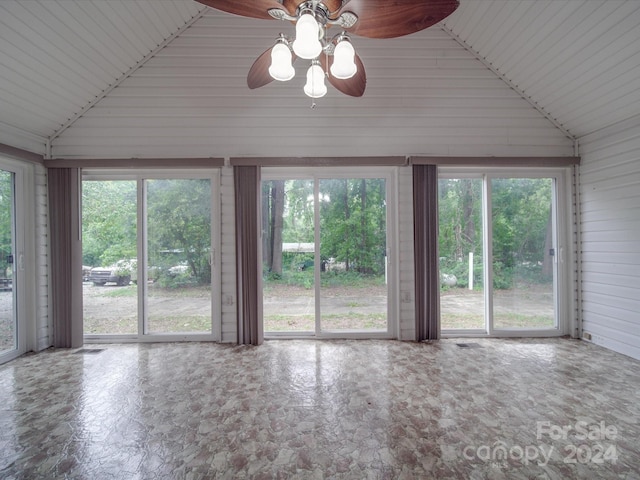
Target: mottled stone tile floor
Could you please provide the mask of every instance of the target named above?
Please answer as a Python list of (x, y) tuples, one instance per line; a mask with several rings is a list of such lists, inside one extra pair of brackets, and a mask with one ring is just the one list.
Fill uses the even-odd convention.
[(0, 479), (198, 479), (213, 478), (460, 479), (505, 479), (640, 478), (640, 362), (583, 342), (565, 339), (505, 340), (473, 340), (480, 348), (460, 348), (453, 339), (424, 345), (391, 341), (270, 341), (258, 348), (200, 343), (93, 345), (102, 352), (81, 354), (73, 350), (52, 350), (22, 357), (0, 368)]

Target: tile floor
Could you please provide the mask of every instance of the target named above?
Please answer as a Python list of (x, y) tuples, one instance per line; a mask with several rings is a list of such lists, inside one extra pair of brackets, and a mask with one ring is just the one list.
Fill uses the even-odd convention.
[[(503, 340), (474, 339), (422, 344), (387, 341), (270, 341), (259, 348), (197, 343), (108, 345), (91, 345), (84, 348), (105, 349), (97, 353), (79, 353), (75, 350), (52, 350), (22, 357), (0, 368), (0, 478), (7, 479), (266, 479), (270, 478), (401, 479), (509, 479), (640, 479), (640, 362), (581, 341), (563, 339)], [(456, 343), (476, 343), (478, 348), (460, 348)]]

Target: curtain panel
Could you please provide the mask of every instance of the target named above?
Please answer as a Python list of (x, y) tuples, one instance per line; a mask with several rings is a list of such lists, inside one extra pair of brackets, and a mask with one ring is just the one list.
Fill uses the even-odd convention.
[(259, 345), (263, 343), (262, 302), (260, 267), (260, 243), (261, 233), (259, 221), (260, 204), (260, 166), (234, 166), (236, 242), (237, 280), (237, 310), (238, 344)]
[(51, 270), (50, 274), (53, 338), (53, 346), (61, 348), (76, 348), (83, 345), (82, 305), (82, 254), (80, 208), (80, 170), (75, 168), (50, 168), (48, 172), (48, 182), (50, 229)]
[(436, 165), (413, 165), (414, 246), (416, 341), (435, 340), (439, 339), (440, 325), (438, 238), (438, 174)]

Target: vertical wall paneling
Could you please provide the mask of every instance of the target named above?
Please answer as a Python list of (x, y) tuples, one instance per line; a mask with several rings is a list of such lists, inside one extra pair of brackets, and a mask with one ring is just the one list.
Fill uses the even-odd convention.
[(640, 241), (640, 164), (640, 115), (629, 120), (586, 136), (580, 139), (582, 162), (580, 169), (580, 200), (582, 260), (581, 282), (582, 286), (581, 297), (583, 336), (591, 335), (592, 342), (640, 359)]
[(36, 326), (36, 347), (38, 351), (52, 346), (49, 305), (49, 236), (48, 213), (47, 177), (45, 167), (36, 166), (35, 177), (35, 264), (36, 271), (35, 290), (36, 314), (35, 318)]
[(221, 307), (222, 313), (221, 342), (237, 342), (237, 315), (236, 282), (235, 237), (235, 217), (233, 171), (231, 167), (225, 167), (221, 169), (220, 184), (220, 207), (221, 249), (220, 253), (221, 265)]
[(414, 264), (413, 230), (414, 226), (413, 215), (413, 193), (412, 166), (398, 167), (398, 198), (397, 202), (398, 208), (399, 266), (399, 309), (400, 315), (398, 336), (399, 340), (415, 340), (415, 334)]
[(572, 268), (570, 274), (574, 310), (573, 315), (574, 323), (571, 327), (571, 335), (575, 338), (582, 338), (583, 331), (582, 318), (582, 311), (581, 307), (582, 303), (582, 255), (580, 201), (580, 173), (579, 166), (575, 165), (571, 171), (571, 185), (569, 190), (572, 196), (571, 201), (573, 225), (571, 241), (572, 251), (573, 255), (572, 260)]

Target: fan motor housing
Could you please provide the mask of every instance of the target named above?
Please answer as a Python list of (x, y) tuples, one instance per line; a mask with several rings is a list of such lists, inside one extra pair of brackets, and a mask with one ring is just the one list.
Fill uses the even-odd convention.
[(316, 3), (317, 7), (326, 12), (328, 17), (331, 14), (335, 13), (341, 9), (343, 4), (343, 0), (323, 0), (320, 2), (307, 1), (293, 0), (284, 0), (283, 5), (292, 15), (298, 11), (303, 8), (313, 8), (313, 4)]

